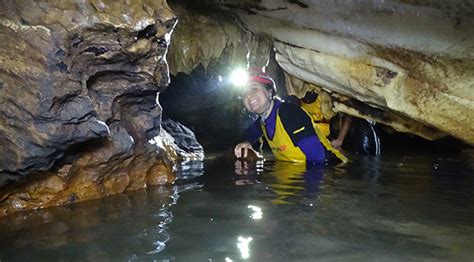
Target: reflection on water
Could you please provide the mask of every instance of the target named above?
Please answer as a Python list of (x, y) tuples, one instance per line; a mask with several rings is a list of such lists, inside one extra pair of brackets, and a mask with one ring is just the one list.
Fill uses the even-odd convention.
[(308, 165), (304, 163), (276, 162), (271, 168), (268, 173), (263, 176), (262, 177), (263, 182), (271, 187), (276, 194), (276, 198), (272, 202), (276, 204), (287, 204), (292, 203), (290, 199), (295, 197), (298, 198), (302, 197), (308, 199), (316, 199), (318, 195), (319, 187), (324, 177), (324, 166), (320, 165)]
[(155, 187), (92, 201), (80, 203), (63, 207), (57, 207), (30, 212), (25, 212), (0, 219), (0, 261), (56, 260), (67, 261), (99, 261), (120, 259), (121, 260), (132, 260), (146, 258), (163, 250), (170, 239), (168, 225), (172, 222), (173, 216), (170, 207), (177, 204), (180, 193), (187, 190), (197, 190), (203, 186), (195, 181), (186, 184), (163, 187)]
[(75, 205), (22, 213), (0, 219), (0, 261), (46, 260), (51, 261), (296, 261), (385, 261), (416, 260), (445, 261), (472, 261), (474, 236), (472, 151), (459, 155), (447, 157), (428, 155), (387, 155), (380, 157), (361, 157), (345, 166), (316, 166), (277, 162), (230, 162), (219, 158), (201, 162), (186, 162), (179, 167), (180, 179), (175, 186), (157, 187)]

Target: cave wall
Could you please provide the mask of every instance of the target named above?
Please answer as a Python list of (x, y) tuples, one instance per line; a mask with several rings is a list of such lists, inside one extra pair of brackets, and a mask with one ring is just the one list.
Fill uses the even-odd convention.
[(169, 84), (169, 71), (165, 56), (177, 18), (164, 0), (114, 1), (2, 1), (0, 11), (0, 188), (0, 216), (21, 210), (71, 203), (96, 198), (153, 185), (170, 183), (174, 182), (173, 163), (185, 153), (176, 151), (173, 137), (161, 128), (161, 108), (157, 102), (157, 95)]

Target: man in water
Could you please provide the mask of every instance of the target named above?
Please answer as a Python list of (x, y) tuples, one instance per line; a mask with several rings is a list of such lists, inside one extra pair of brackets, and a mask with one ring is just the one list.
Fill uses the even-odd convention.
[(310, 116), (302, 109), (298, 106), (294, 104), (282, 101), (276, 94), (276, 86), (274, 81), (269, 75), (258, 69), (254, 68), (249, 71), (250, 76), (245, 88), (242, 98), (244, 106), (249, 112), (257, 114), (258, 118), (246, 131), (244, 135), (244, 141), (237, 144), (234, 149), (234, 153), (236, 157), (247, 157), (249, 149), (253, 151), (252, 145), (261, 138), (265, 138), (273, 154), (277, 160), (295, 162), (309, 162), (317, 164), (323, 163), (330, 152), (343, 162), (348, 160), (342, 153), (335, 149), (323, 134), (313, 123)]

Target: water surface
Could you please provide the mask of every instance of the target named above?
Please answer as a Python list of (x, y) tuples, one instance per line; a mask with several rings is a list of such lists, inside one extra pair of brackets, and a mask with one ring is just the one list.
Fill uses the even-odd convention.
[(379, 157), (351, 157), (355, 160), (345, 166), (308, 167), (301, 165), (269, 161), (262, 163), (245, 163), (215, 158), (200, 162), (185, 162), (180, 167), (180, 179), (175, 185), (152, 188), (79, 204), (21, 213), (0, 219), (0, 261), (7, 261), (402, 261), (474, 261), (474, 244), (473, 151), (465, 151), (455, 156), (388, 154)]

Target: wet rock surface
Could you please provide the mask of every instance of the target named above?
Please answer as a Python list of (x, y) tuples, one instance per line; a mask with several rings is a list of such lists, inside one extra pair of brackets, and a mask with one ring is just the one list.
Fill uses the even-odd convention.
[[(34, 1), (9, 1), (2, 4), (0, 15), (0, 105), (0, 186), (9, 184), (1, 190), (0, 216), (24, 209), (43, 207), (92, 199), (152, 185), (170, 183), (175, 179), (172, 170), (173, 159), (168, 159), (167, 144), (173, 141), (164, 137), (165, 131), (161, 131), (161, 108), (157, 103), (157, 94), (165, 89), (169, 81), (168, 66), (164, 58), (172, 31), (177, 20), (165, 1), (91, 1), (48, 1), (39, 3)], [(148, 143), (152, 139), (161, 141), (160, 145)], [(21, 183), (8, 183), (12, 180), (20, 180)]]
[(176, 147), (176, 151), (178, 156), (181, 160), (203, 160), (204, 156), (204, 149), (197, 139), (193, 131), (188, 128), (180, 123), (171, 119), (167, 119), (162, 122), (162, 128), (173, 137)]

